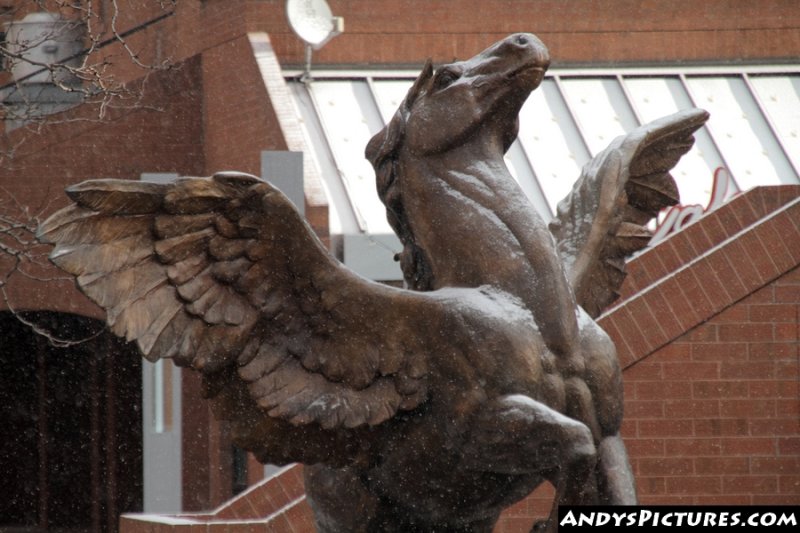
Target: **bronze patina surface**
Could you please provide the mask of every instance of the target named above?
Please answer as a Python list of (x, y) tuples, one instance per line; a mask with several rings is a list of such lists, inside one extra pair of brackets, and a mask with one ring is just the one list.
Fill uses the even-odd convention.
[[(692, 135), (709, 117), (703, 110), (688, 110), (641, 127), (615, 141), (588, 164), (548, 228), (510, 175), (502, 157), (517, 135), (518, 112), (531, 91), (538, 86), (549, 63), (547, 49), (534, 35), (514, 34), (469, 60), (434, 68), (428, 62), (389, 125), (371, 140), (365, 153), (376, 169), (378, 190), (391, 223), (404, 245), (399, 257), (408, 289), (391, 288), (357, 277), (328, 253), (281, 192), (253, 176), (228, 173), (161, 184), (112, 180), (86, 181), (67, 190), (74, 204), (55, 214), (40, 227), (40, 240), (56, 244), (51, 260), (76, 277), (79, 288), (106, 310), (111, 330), (137, 344), (147, 359), (167, 358), (203, 373), (207, 395), (220, 418), (231, 420), (236, 442), (267, 463), (305, 462), (306, 488), (320, 531), (491, 531), (501, 511), (548, 480), (556, 487), (556, 504), (636, 503), (634, 482), (619, 432), (622, 418), (622, 377), (612, 341), (593, 320), (613, 299), (624, 277), (624, 257), (646, 246), (650, 235), (644, 226), (664, 207), (678, 202), (677, 189), (669, 171), (692, 145)], [(552, 518), (538, 528), (556, 529)]]

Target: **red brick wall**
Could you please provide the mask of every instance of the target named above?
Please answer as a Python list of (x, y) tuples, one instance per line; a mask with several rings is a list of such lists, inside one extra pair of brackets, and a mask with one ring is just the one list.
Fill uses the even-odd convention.
[[(653, 0), (617, 0), (608, 3), (595, 0), (460, 0), (431, 2), (427, 0), (329, 0), (334, 14), (345, 18), (345, 32), (313, 55), (315, 64), (363, 65), (367, 64), (420, 65), (429, 55), (439, 62), (468, 57), (506, 34), (522, 31), (537, 33), (549, 47), (555, 64), (620, 63), (651, 63), (680, 61), (717, 62), (792, 60), (800, 55), (800, 13), (794, 0), (762, 0), (756, 3), (739, 0), (674, 0), (667, 5)], [(223, 2), (178, 2), (174, 15), (128, 38), (141, 61), (156, 63), (168, 58), (180, 61), (256, 30), (270, 33), (281, 63), (299, 65), (304, 61), (303, 45), (290, 29), (285, 14), (285, 0), (227, 0)], [(121, 32), (162, 13), (157, 0), (151, 0), (134, 10), (125, 6), (117, 23)], [(116, 67), (118, 79), (134, 79), (142, 75), (141, 69), (124, 60)], [(118, 58), (125, 55), (120, 46), (109, 46), (97, 55)], [(26, 0), (11, 0), (11, 4), (23, 4)]]
[(662, 504), (800, 504), (800, 427), (798, 407), (798, 315), (800, 308), (800, 268), (795, 268), (627, 369), (625, 373), (626, 401), (625, 437), (630, 450), (642, 502)]
[[(800, 353), (800, 187), (757, 188), (739, 197), (632, 261), (630, 283), (640, 285), (638, 292), (627, 288), (621, 301), (600, 319), (619, 347), (624, 369), (626, 415), (622, 431), (637, 481), (642, 504), (800, 504)], [(249, 527), (254, 516), (267, 517), (260, 522), (267, 531), (311, 532), (310, 510), (297, 488), (299, 473), (290, 478), (264, 482), (207, 516), (192, 518), (214, 526), (215, 521), (233, 518), (244, 521), (234, 527)], [(497, 533), (527, 532), (535, 520), (546, 516), (552, 501), (552, 487), (546, 486), (505, 511), (495, 529)], [(123, 531), (133, 533), (154, 523), (123, 521)], [(675, 279), (683, 279), (687, 272), (698, 282), (691, 288), (673, 284)], [(629, 340), (641, 330), (652, 334), (649, 339)], [(192, 526), (160, 524), (161, 531)], [(679, 316), (691, 307), (692, 316)]]
[[(758, 188), (738, 197), (630, 262), (621, 300), (599, 321), (614, 339), (624, 368), (625, 400), (624, 437), (638, 485), (640, 501), (651, 504), (800, 504), (800, 362), (800, 186)], [(553, 490), (541, 490), (506, 511), (496, 529), (497, 533), (527, 532), (535, 517), (545, 516)]]
[[(591, 0), (539, 0), (467, 0), (430, 2), (426, 0), (389, 1), (359, 0), (329, 0), (333, 14), (345, 18), (345, 32), (328, 43), (315, 57), (316, 63), (373, 64), (377, 63), (420, 64), (430, 55), (438, 62), (468, 57), (494, 41), (510, 33), (523, 31), (537, 33), (548, 46), (556, 64), (675, 61), (750, 61), (771, 58), (791, 59), (800, 55), (800, 11), (793, 0), (767, 0), (756, 2), (733, 0), (675, 0), (667, 4), (651, 0), (617, 0), (610, 2)], [(289, 30), (277, 2), (249, 3), (253, 13), (249, 27), (270, 33), (282, 62), (302, 64), (302, 47)]]
[[(171, 71), (156, 74), (148, 80), (142, 101), (129, 108), (108, 109), (105, 120), (98, 120), (98, 108), (87, 106), (76, 108), (59, 116), (57, 121), (44, 127), (40, 133), (22, 129), (16, 130), (7, 138), (0, 138), (0, 182), (5, 196), (14, 198), (42, 220), (56, 209), (68, 204), (63, 189), (67, 186), (86, 179), (103, 178), (137, 179), (142, 172), (174, 172), (186, 175), (201, 175), (205, 166), (202, 145), (203, 120), (201, 87), (197, 81), (200, 76), (200, 62), (196, 59), (184, 62)], [(17, 310), (46, 309), (98, 316), (99, 310), (72, 287), (72, 283), (38, 283), (17, 275), (7, 288), (10, 300)], [(52, 269), (40, 273), (45, 277), (62, 276)], [(14, 158), (4, 157), (13, 148)], [(6, 305), (0, 300), (0, 310)]]
[(183, 533), (208, 532), (231, 533), (251, 533), (255, 531), (270, 533), (315, 533), (310, 507), (304, 496), (302, 473), (302, 466), (294, 466), (258, 483), (229, 501), (213, 510), (205, 513), (184, 514), (176, 516), (151, 516), (135, 515), (123, 516), (120, 521), (120, 533)]
[(613, 333), (625, 363), (626, 413), (624, 432), (630, 451), (642, 501), (649, 503), (800, 503), (800, 431), (798, 377), (798, 350), (800, 315), (800, 187), (759, 188), (737, 198), (632, 263), (630, 285), (622, 303), (601, 323)]
[(202, 55), (203, 108), (206, 125), (204, 140), (207, 174), (222, 170), (237, 170), (260, 175), (260, 156), (262, 150), (286, 150), (286, 143), (283, 137), (255, 61), (252, 47), (246, 35), (206, 50)]

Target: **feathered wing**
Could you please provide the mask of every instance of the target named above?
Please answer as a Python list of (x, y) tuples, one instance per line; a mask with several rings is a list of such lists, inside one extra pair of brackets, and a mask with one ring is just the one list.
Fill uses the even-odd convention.
[(400, 410), (412, 409), (426, 399), (426, 357), (410, 330), (421, 320), (435, 320), (436, 307), (407, 306), (404, 293), (356, 277), (330, 256), (283, 194), (254, 176), (226, 173), (207, 178), (183, 178), (169, 185), (108, 179), (84, 182), (66, 191), (75, 203), (53, 215), (39, 228), (39, 240), (55, 244), (50, 260), (76, 277), (79, 288), (107, 311), (108, 322), (114, 333), (136, 342), (147, 359), (168, 358), (209, 375), (234, 367), (252, 399), (264, 413), (297, 426), (315, 422), (327, 429), (381, 424)]
[(619, 295), (617, 291), (625, 277), (625, 258), (648, 245), (652, 233), (645, 226), (661, 209), (679, 202), (678, 189), (669, 172), (694, 143), (693, 133), (708, 120), (708, 113), (700, 109), (690, 109), (663, 118), (640, 127), (616, 139), (583, 168), (579, 179), (568, 196), (559, 203), (556, 216), (550, 225), (579, 304), (594, 318)]

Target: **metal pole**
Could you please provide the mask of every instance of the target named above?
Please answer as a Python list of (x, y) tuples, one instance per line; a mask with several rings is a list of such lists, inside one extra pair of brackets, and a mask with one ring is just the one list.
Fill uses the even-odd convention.
[(99, 373), (99, 361), (95, 351), (97, 347), (94, 343), (90, 355), (90, 479), (92, 500), (91, 509), (91, 528), (93, 532), (101, 533), (101, 514), (100, 510), (101, 486), (101, 449), (100, 406)]
[(310, 44), (305, 44), (305, 67), (304, 72), (300, 80), (301, 82), (305, 82), (311, 79), (311, 72), (312, 54), (313, 50)]
[(114, 344), (111, 338), (107, 335), (104, 342), (105, 370), (106, 420), (106, 454), (107, 476), (106, 484), (107, 518), (107, 530), (112, 531), (116, 530), (117, 510), (117, 443), (116, 410), (115, 362), (112, 352)]
[(49, 438), (48, 432), (47, 393), (46, 356), (44, 342), (40, 337), (36, 335), (38, 389), (38, 448), (39, 460), (38, 483), (39, 487), (38, 520), (40, 528), (45, 530), (49, 527), (48, 512), (48, 501), (49, 497), (48, 482), (48, 451), (47, 447)]

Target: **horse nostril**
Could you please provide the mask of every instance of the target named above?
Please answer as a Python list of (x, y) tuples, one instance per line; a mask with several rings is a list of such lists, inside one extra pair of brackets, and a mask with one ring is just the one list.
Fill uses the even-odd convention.
[(523, 46), (528, 44), (528, 40), (526, 36), (522, 35), (518, 35), (515, 39), (516, 44), (521, 45)]

